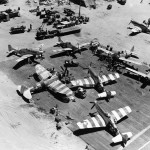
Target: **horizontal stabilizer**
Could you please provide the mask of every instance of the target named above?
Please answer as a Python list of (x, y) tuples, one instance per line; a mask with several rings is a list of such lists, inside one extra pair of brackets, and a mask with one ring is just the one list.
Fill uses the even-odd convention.
[(131, 30), (133, 33), (138, 33), (142, 32), (142, 29), (140, 27), (136, 27)]
[(99, 99), (100, 98), (104, 98), (109, 96), (113, 96), (116, 95), (116, 91), (111, 91), (107, 92), (103, 92), (98, 94)]
[(13, 54), (15, 51), (16, 50), (12, 50), (7, 52), (9, 56), (10, 55)]
[(31, 88), (26, 87), (28, 86), (22, 85), (18, 85), (17, 90), (21, 93), (19, 94), (23, 94), (23, 96), (27, 99), (31, 99), (32, 97), (30, 90)]
[(25, 90), (29, 89), (28, 88), (27, 86), (23, 85), (18, 85), (17, 90), (21, 93), (19, 94), (23, 94)]
[(31, 96), (30, 88), (26, 90), (25, 90), (23, 94), (23, 95), (25, 98), (30, 100), (31, 98), (32, 100), (32, 94)]
[(126, 136), (127, 137), (127, 141), (128, 140), (133, 136), (131, 132), (125, 132), (127, 133), (122, 133), (122, 135), (120, 134), (119, 133), (116, 137), (112, 138), (112, 142), (115, 143), (122, 142), (123, 141), (123, 137)]

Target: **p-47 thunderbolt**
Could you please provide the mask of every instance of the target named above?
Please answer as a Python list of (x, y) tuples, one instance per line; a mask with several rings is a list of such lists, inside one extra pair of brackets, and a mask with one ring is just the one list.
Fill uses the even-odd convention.
[(131, 132), (121, 133), (117, 127), (116, 125), (119, 121), (130, 113), (132, 112), (131, 108), (128, 106), (121, 108), (117, 109), (119, 110), (114, 110), (110, 112), (112, 113), (105, 113), (97, 103), (97, 101), (95, 101), (93, 106), (95, 106), (97, 110), (98, 114), (93, 117), (92, 117), (81, 122), (73, 123), (67, 126), (74, 132), (75, 130), (75, 132), (86, 129), (99, 128), (106, 128), (104, 129), (113, 136), (112, 141), (114, 143), (118, 143), (122, 142), (123, 145), (125, 146), (125, 145), (130, 138), (132, 137), (132, 133)]
[(51, 73), (46, 69), (42, 66), (38, 64), (35, 67), (35, 71), (38, 76), (40, 80), (40, 82), (38, 82), (35, 86), (31, 87), (27, 87), (24, 85), (20, 85), (18, 86), (18, 90), (23, 96), (24, 97), (29, 100), (32, 99), (32, 95), (31, 94), (38, 91), (43, 88), (44, 88), (52, 92), (58, 97), (59, 97), (63, 100), (65, 101), (63, 102), (69, 102), (71, 100), (73, 101), (75, 99), (73, 93), (73, 91), (71, 90), (64, 84), (58, 79), (57, 72)]
[(90, 77), (82, 79), (75, 80), (71, 81), (71, 86), (74, 87), (80, 87), (95, 88), (95, 90), (99, 92), (98, 96), (101, 98), (110, 98), (110, 97), (115, 95), (117, 93), (114, 91), (105, 91), (103, 83), (104, 84), (105, 84), (111, 81), (115, 81), (116, 79), (120, 77), (118, 73), (109, 74), (106, 76), (107, 75), (98, 76), (90, 66), (89, 67), (88, 71), (90, 76)]
[(18, 64), (20, 62), (21, 62), (25, 60), (29, 60), (27, 61), (29, 62), (35, 59), (39, 59), (40, 57), (40, 59), (44, 57), (43, 56), (44, 51), (42, 50), (43, 44), (41, 44), (38, 48), (39, 49), (38, 51), (36, 50), (26, 48), (18, 49), (13, 48), (11, 45), (8, 45), (8, 50), (7, 54), (8, 53), (7, 57), (14, 55), (19, 56), (17, 57), (21, 57), (20, 58), (16, 60)]
[(135, 26), (137, 26), (135, 28), (129, 27), (128, 28), (129, 30), (130, 28), (132, 32), (131, 35), (134, 35), (142, 32), (145, 33), (150, 34), (150, 30), (146, 25), (142, 23), (138, 23), (137, 21), (131, 20), (129, 24), (131, 23)]

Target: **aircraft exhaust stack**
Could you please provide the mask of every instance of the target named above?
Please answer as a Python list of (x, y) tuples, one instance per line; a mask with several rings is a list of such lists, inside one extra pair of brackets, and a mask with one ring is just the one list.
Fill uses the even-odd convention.
[(111, 97), (115, 95), (116, 95), (116, 91), (110, 91), (108, 92), (103, 92), (98, 94), (98, 97), (101, 98), (109, 97), (110, 96)]
[[(122, 138), (121, 134), (118, 134), (116, 137), (112, 138), (112, 142), (115, 143), (122, 142), (123, 139)], [(123, 137), (124, 136), (126, 135), (128, 140), (133, 136), (131, 132), (125, 132), (127, 133), (122, 133)]]

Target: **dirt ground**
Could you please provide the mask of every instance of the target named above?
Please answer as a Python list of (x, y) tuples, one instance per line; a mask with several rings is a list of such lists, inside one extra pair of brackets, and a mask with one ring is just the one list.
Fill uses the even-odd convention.
[[(34, 67), (31, 65), (26, 65), (14, 71), (13, 67), (16, 63), (15, 61), (17, 57), (6, 57), (6, 53), (8, 50), (8, 44), (20, 48), (29, 47), (33, 48), (42, 43), (44, 44), (44, 49), (46, 52), (46, 59), (40, 62), (46, 67), (55, 66), (57, 70), (68, 57), (52, 59), (49, 57), (52, 53), (52, 46), (58, 41), (57, 37), (40, 41), (35, 40), (35, 30), (40, 26), (42, 21), (34, 14), (29, 13), (29, 9), (36, 8), (36, 4), (32, 2), (30, 6), (26, 5), (24, 0), (10, 0), (10, 3), (6, 6), (0, 6), (0, 10), (4, 10), (7, 8), (14, 8), (21, 7), (20, 11), (21, 17), (16, 18), (9, 21), (0, 23), (0, 41), (1, 45), (0, 66), (0, 92), (1, 98), (0, 102), (1, 106), (0, 113), (1, 129), (0, 133), (1, 133), (0, 143), (1, 149), (6, 150), (11, 149), (18, 150), (22, 149), (27, 150), (33, 149), (40, 150), (54, 149), (63, 150), (84, 150), (86, 146), (84, 140), (96, 149), (108, 149), (117, 150), (120, 146), (111, 147), (113, 146), (109, 145), (111, 138), (104, 132), (81, 135), (82, 140), (76, 136), (75, 136), (64, 125), (62, 130), (57, 131), (55, 126), (54, 117), (48, 114), (50, 108), (57, 104), (64, 113), (65, 115), (69, 110), (72, 116), (78, 121), (84, 119), (89, 112), (91, 105), (86, 102), (93, 101), (97, 98), (97, 93), (93, 90), (88, 90), (88, 95), (86, 99), (82, 101), (77, 98), (77, 102), (67, 104), (55, 99), (52, 95), (47, 92), (39, 93), (33, 96), (34, 104), (27, 104), (22, 98), (18, 96), (16, 89), (17, 85), (25, 83), (29, 86), (35, 83), (34, 78), (28, 78), (30, 74), (34, 73)], [(135, 36), (129, 36), (130, 30), (127, 29), (129, 23), (132, 18), (140, 22), (149, 18), (150, 10), (149, 0), (145, 0), (141, 4), (139, 0), (127, 0), (126, 5), (121, 5), (116, 2), (117, 1), (111, 2), (97, 0), (97, 9), (81, 8), (81, 14), (84, 14), (90, 17), (90, 21), (87, 25), (82, 25), (82, 30), (80, 34), (76, 35), (70, 35), (62, 37), (62, 41), (70, 41), (74, 44), (88, 42), (97, 37), (103, 45), (109, 44), (116, 50), (130, 50), (133, 45), (142, 62), (146, 62), (150, 64), (149, 37), (150, 35), (142, 33)], [(141, 84), (135, 80), (121, 75), (121, 79), (119, 79), (115, 85), (105, 86), (110, 90), (112, 89), (117, 91), (117, 97), (112, 100), (111, 104), (101, 103), (103, 107), (107, 111), (128, 105), (133, 109), (133, 113), (122, 125), (118, 126), (125, 132), (128, 128), (135, 135), (143, 129), (150, 123), (149, 118), (150, 113), (148, 112), (150, 104), (149, 101), (149, 86), (144, 89), (139, 88)], [(87, 51), (80, 55), (78, 55), (78, 60), (82, 65), (87, 66), (92, 61), (97, 67), (96, 71), (98, 72), (103, 63), (99, 64), (97, 61), (97, 57), (92, 56), (91, 52)], [(31, 23), (34, 30), (29, 33), (10, 35), (8, 30), (13, 26), (22, 25), (26, 25), (27, 29)], [(87, 70), (84, 71), (80, 68), (71, 69), (71, 71), (77, 79), (87, 75)], [(71, 9), (78, 13), (78, 6), (71, 3)], [(63, 6), (57, 7), (57, 5), (53, 5), (58, 10), (63, 11)], [(112, 4), (112, 9), (108, 10), (106, 9), (108, 4)], [(149, 135), (144, 136), (146, 142), (149, 136)], [(93, 137), (97, 138), (94, 143)], [(102, 68), (105, 73), (108, 72), (103, 68)], [(45, 26), (44, 26), (44, 28), (50, 28)], [(141, 119), (139, 122), (139, 116)]]

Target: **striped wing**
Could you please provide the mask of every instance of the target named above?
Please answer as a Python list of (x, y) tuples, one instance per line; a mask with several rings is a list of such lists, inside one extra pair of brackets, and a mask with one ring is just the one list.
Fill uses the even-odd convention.
[(73, 99), (74, 97), (73, 91), (71, 90), (64, 84), (60, 81), (59, 81), (57, 76), (53, 77), (53, 75), (50, 79), (45, 82), (45, 84), (49, 90), (51, 90), (56, 93), (59, 93), (63, 95), (66, 95), (68, 98)]
[(97, 115), (94, 117), (92, 117), (83, 121), (84, 122), (77, 122), (77, 124), (76, 124), (78, 129), (82, 129), (93, 128), (106, 127), (105, 121), (104, 121), (102, 117), (98, 114), (99, 115)]
[(127, 106), (123, 108), (118, 108), (120, 109), (116, 110), (111, 111), (110, 115), (118, 122), (120, 120), (124, 117), (128, 115), (128, 114), (132, 112), (131, 108), (128, 106)]
[(77, 86), (84, 87), (94, 87), (95, 85), (95, 84), (94, 80), (90, 77), (89, 78), (81, 79), (71, 81), (72, 88), (73, 87), (79, 87)]
[(108, 83), (106, 82), (117, 80), (115, 79), (120, 78), (120, 75), (118, 73), (114, 73), (112, 74), (104, 75), (100, 76), (100, 78), (103, 84), (104, 83)]
[(52, 74), (42, 66), (38, 64), (35, 66), (35, 71), (37, 75), (38, 75), (40, 80), (44, 80), (47, 79), (47, 78), (52, 76)]
[(15, 61), (19, 62), (18, 63), (25, 60), (26, 59), (30, 58), (34, 55), (29, 54), (28, 55), (24, 55)]

